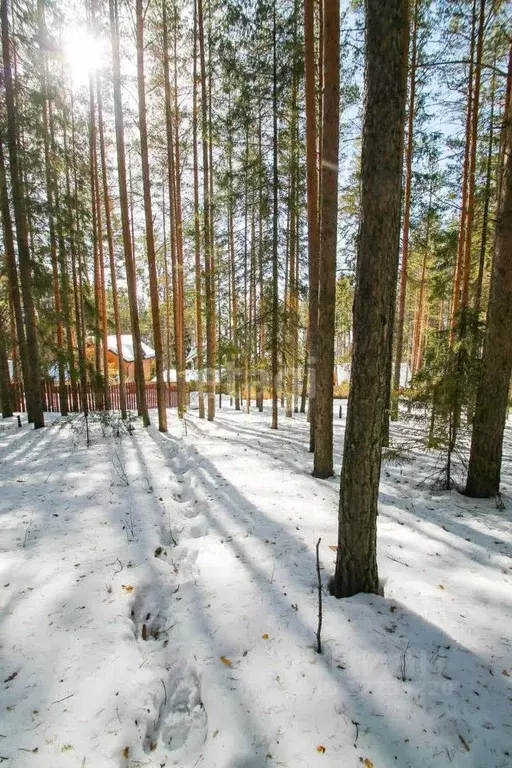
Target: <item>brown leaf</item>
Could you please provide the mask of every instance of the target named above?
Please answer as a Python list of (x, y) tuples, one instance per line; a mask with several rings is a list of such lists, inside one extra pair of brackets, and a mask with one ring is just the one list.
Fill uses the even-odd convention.
[(129, 746), (127, 746), (122, 750), (122, 754), (125, 759), (128, 759), (129, 757), (130, 750)]
[(374, 768), (374, 764), (373, 763), (370, 759), (366, 758), (363, 759), (362, 763), (364, 767), (365, 768)]
[(326, 752), (326, 750), (325, 746), (321, 745), (317, 745), (316, 750), (317, 752), (322, 754)]
[(329, 545), (329, 549), (333, 551), (337, 551), (338, 550), (338, 546), (336, 545)]
[(122, 588), (122, 589), (129, 593), (130, 591), (131, 593), (134, 589), (134, 587), (133, 586), (129, 584), (125, 585), (123, 583)]
[(229, 667), (232, 667), (232, 661), (228, 658), (225, 656), (221, 656), (220, 659), (223, 664)]
[(263, 633), (265, 634), (262, 634), (262, 639), (267, 640), (269, 639), (269, 635), (267, 633)]
[(439, 589), (444, 590), (445, 590), (445, 586), (441, 584), (439, 584)]

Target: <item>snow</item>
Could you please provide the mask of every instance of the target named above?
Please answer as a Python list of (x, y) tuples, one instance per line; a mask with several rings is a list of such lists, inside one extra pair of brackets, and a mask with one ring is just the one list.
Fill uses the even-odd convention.
[[(108, 426), (95, 419), (87, 449), (82, 418), (55, 420), (43, 430), (0, 428), (0, 652), (3, 670), (0, 703), (0, 760), (7, 766), (84, 767), (137, 766), (235, 768), (322, 766), (499, 768), (512, 765), (512, 658), (510, 631), (512, 599), (511, 472), (505, 457), (503, 484), (504, 509), (451, 492), (433, 492), (426, 481), (439, 459), (417, 447), (409, 464), (383, 466), (379, 518), (379, 566), (386, 597), (362, 595), (337, 602), (325, 589), (335, 558), (339, 477), (324, 481), (312, 478), (305, 417), (281, 418), (279, 432), (269, 430), (269, 414), (235, 412), (225, 406), (212, 424), (190, 412), (182, 423), (169, 411), (169, 435), (136, 423), (133, 434), (110, 435)], [(323, 654), (315, 652), (317, 613), (315, 546), (319, 536), (324, 588)], [(344, 420), (335, 419), (336, 466), (340, 465)], [(509, 425), (504, 455), (509, 457), (511, 444)], [(396, 427), (406, 436), (410, 425)]]
[[(176, 369), (169, 369), (164, 371), (163, 378), (165, 382), (170, 383), (177, 383), (177, 373)], [(198, 371), (194, 369), (193, 370), (187, 369), (185, 372), (185, 378), (187, 382), (195, 381), (198, 377)], [(152, 380), (153, 383), (157, 381), (156, 375)]]

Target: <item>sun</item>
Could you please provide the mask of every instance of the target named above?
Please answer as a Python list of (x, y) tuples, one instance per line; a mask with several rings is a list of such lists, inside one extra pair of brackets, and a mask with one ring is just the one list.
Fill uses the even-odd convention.
[(102, 48), (98, 39), (85, 29), (78, 27), (73, 27), (66, 30), (65, 40), (63, 48), (64, 56), (70, 70), (72, 81), (74, 86), (78, 87), (87, 85), (90, 73), (96, 70), (100, 65), (103, 53)]

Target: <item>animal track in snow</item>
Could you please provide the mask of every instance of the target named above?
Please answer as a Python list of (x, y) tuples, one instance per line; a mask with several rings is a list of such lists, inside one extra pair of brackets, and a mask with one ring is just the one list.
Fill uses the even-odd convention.
[(133, 626), (133, 630), (135, 639), (150, 640), (159, 640), (166, 629), (165, 621), (158, 606), (158, 596), (152, 591), (151, 587), (142, 587), (138, 589), (132, 604), (130, 615)]
[(181, 671), (178, 667), (170, 677), (166, 686), (163, 686), (162, 696), (156, 720), (148, 726), (143, 748), (147, 752), (153, 752), (158, 746), (160, 741), (163, 749), (172, 752), (177, 751), (187, 744), (187, 752), (198, 750), (205, 741), (207, 730), (207, 716), (201, 698), (199, 681), (195, 672), (186, 668)]
[(201, 520), (193, 525), (191, 525), (189, 533), (192, 538), (200, 538), (206, 535), (208, 531), (208, 527), (205, 521)]

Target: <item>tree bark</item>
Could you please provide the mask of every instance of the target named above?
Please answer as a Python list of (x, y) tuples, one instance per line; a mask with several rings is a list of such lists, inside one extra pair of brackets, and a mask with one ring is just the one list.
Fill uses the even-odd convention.
[(463, 278), (468, 196), (469, 182), (469, 172), (471, 148), (471, 131), (473, 111), (473, 79), (476, 26), (476, 14), (477, 0), (473, 0), (473, 4), (470, 46), (467, 106), (466, 117), (465, 142), (461, 199), (461, 209), (456, 261), (454, 271), (452, 298), (450, 344), (454, 342), (460, 302), (460, 295), (461, 283)]
[(193, 167), (194, 189), (194, 244), (195, 266), (195, 310), (198, 381), (199, 418), (203, 420), (205, 416), (203, 374), (203, 328), (202, 305), (201, 270), (201, 239), (199, 205), (199, 175), (197, 141), (198, 108), (197, 103), (197, 67), (198, 47), (197, 24), (197, 0), (194, 0), (194, 38), (193, 61), (193, 113), (192, 117), (193, 137)]
[(485, 6), (486, 0), (480, 0), (480, 6), (476, 50), (475, 73), (472, 106), (471, 131), (470, 139), (471, 143), (468, 177), (468, 196), (466, 222), (466, 231), (464, 245), (464, 267), (462, 280), (461, 307), (465, 309), (468, 305), (469, 299), (469, 287), (471, 267), (471, 254), (473, 217), (474, 211), (475, 179), (480, 96), (481, 68), (485, 19)]
[(205, 294), (207, 358), (207, 419), (213, 422), (215, 414), (215, 357), (216, 349), (214, 283), (211, 229), (210, 173), (209, 164), (208, 139), (209, 132), (206, 64), (205, 57), (203, 0), (197, 0), (200, 63), (202, 126), (203, 182), (203, 230)]
[(28, 392), (30, 385), (30, 374), (27, 353), (23, 315), (20, 293), (11, 217), (10, 211), (3, 150), (3, 138), (0, 134), (0, 193), (4, 250), (11, 304), (14, 316), (18, 346), (25, 392)]
[(512, 105), (511, 93), (512, 73), (512, 46), (510, 47), (503, 146), (502, 169), (496, 226), (496, 236), (482, 364), (481, 376), (477, 396), (466, 490), (466, 494), (473, 497), (491, 497), (499, 492), (504, 428), (506, 421), (509, 388), (512, 369), (512, 339), (510, 331), (512, 327)]
[(409, 25), (407, 0), (366, 0), (366, 85), (362, 151), (361, 220), (360, 224), (354, 309), (354, 343), (340, 491), (338, 546), (336, 568), (331, 588), (335, 597), (347, 597), (360, 592), (377, 593), (379, 589), (376, 552), (378, 495), (380, 474), (383, 418), (387, 405), (387, 376), (391, 354), (399, 249), (402, 169)]
[(310, 452), (314, 452), (314, 414), (316, 379), (316, 354), (318, 311), (318, 262), (319, 240), (318, 215), (318, 181), (317, 158), (316, 101), (314, 26), (314, 0), (304, 0), (305, 81), (306, 139), (307, 206), (308, 232), (309, 299), (309, 321), (308, 325), (309, 343), (309, 392)]
[(25, 393), (29, 406), (29, 417), (33, 422), (36, 429), (44, 426), (41, 368), (36, 314), (32, 290), (32, 275), (28, 234), (27, 216), (24, 185), (19, 161), (17, 135), (17, 120), (12, 73), (9, 30), (8, 5), (7, 0), (1, 0), (0, 10), (2, 29), (2, 47), (7, 118), (7, 143), (9, 152), (11, 184), (17, 243), (20, 280), (26, 332), (27, 354), (30, 381)]
[(337, 217), (339, 126), (340, 0), (331, 0), (324, 7), (323, 113), (322, 120), (322, 169), (320, 187), (320, 236), (318, 302), (318, 325), (316, 351), (317, 361), (315, 398), (314, 477), (325, 478), (333, 475), (333, 432), (332, 419), (333, 397), (334, 343), (336, 275)]
[(146, 104), (144, 70), (143, 0), (136, 0), (137, 61), (138, 99), (139, 130), (140, 138), (144, 203), (146, 242), (150, 288), (150, 297), (155, 351), (157, 402), (159, 431), (163, 432), (167, 431), (166, 389), (164, 381), (163, 355), (158, 288), (153, 222), (150, 178), (149, 171), (149, 155), (147, 131)]
[(183, 235), (181, 189), (181, 164), (180, 155), (178, 89), (177, 56), (177, 11), (176, 2), (174, 2), (174, 33), (173, 37), (174, 49), (174, 149), (175, 153), (174, 170), (175, 178), (174, 193), (177, 275), (177, 317), (178, 335), (176, 341), (177, 382), (178, 408), (178, 417), (183, 418), (186, 411), (186, 376), (185, 353), (184, 324), (184, 275), (183, 252)]
[(9, 371), (7, 352), (5, 341), (7, 334), (3, 317), (0, 315), (0, 405), (3, 418), (13, 417), (13, 395)]
[(273, 223), (272, 246), (272, 306), (271, 351), (272, 399), (272, 416), (271, 429), (278, 429), (278, 338), (279, 334), (278, 295), (278, 219), (279, 215), (278, 204), (279, 185), (278, 180), (278, 126), (277, 103), (277, 41), (276, 0), (274, 0), (273, 9), (273, 90), (272, 94), (273, 126)]
[[(107, 171), (103, 116), (102, 98), (100, 77), (98, 73), (96, 82), (97, 88), (98, 122), (100, 145), (100, 152), (105, 219), (107, 234), (107, 242), (109, 255), (110, 275), (116, 342), (118, 351), (122, 349), (121, 329), (119, 313), (119, 305), (117, 289), (117, 282), (112, 221), (110, 203), (110, 197)], [(125, 376), (124, 362), (122, 354), (118, 354), (118, 369), (121, 419), (127, 419)]]
[[(135, 375), (138, 411), (143, 420), (143, 425), (148, 427), (150, 423), (146, 400), (140, 328), (137, 301), (136, 274), (129, 216), (126, 177), (126, 166), (120, 65), (118, 8), (116, 0), (109, 0), (110, 25), (113, 60), (113, 76), (115, 120), (119, 186), (124, 254), (125, 258), (133, 342)], [(118, 349), (118, 354), (122, 355), (122, 351)]]
[(408, 275), (409, 235), (412, 176), (412, 165), (414, 141), (414, 124), (416, 81), (418, 17), (420, 0), (414, 0), (414, 8), (411, 41), (411, 57), (409, 73), (409, 106), (407, 124), (407, 139), (403, 220), (402, 233), (402, 256), (399, 297), (398, 317), (396, 327), (396, 348), (392, 390), (391, 418), (396, 419), (398, 415), (400, 380), (403, 347), (404, 325)]
[[(81, 268), (80, 217), (78, 203), (78, 186), (77, 157), (75, 137), (75, 124), (73, 98), (71, 95), (71, 133), (72, 163), (66, 162), (66, 190), (69, 227), (69, 243), (71, 259), (71, 270), (74, 300), (75, 323), (81, 396), (81, 405), (84, 415), (88, 416), (87, 385), (87, 373), (85, 353), (85, 330)], [(66, 119), (64, 119), (64, 149), (67, 157), (67, 136)], [(70, 164), (73, 168), (73, 196), (71, 193)], [(76, 226), (72, 208), (74, 202), (76, 213)]]
[(55, 340), (59, 388), (59, 401), (61, 414), (65, 416), (68, 412), (67, 401), (61, 301), (57, 249), (57, 243), (55, 217), (55, 172), (51, 150), (49, 119), (49, 103), (47, 95), (47, 65), (45, 49), (47, 38), (45, 19), (45, 0), (38, 0), (37, 7), (38, 16), (39, 52), (39, 68), (42, 102), (41, 107), (45, 174), (47, 211), (54, 300), (54, 306), (56, 322), (56, 331)]

